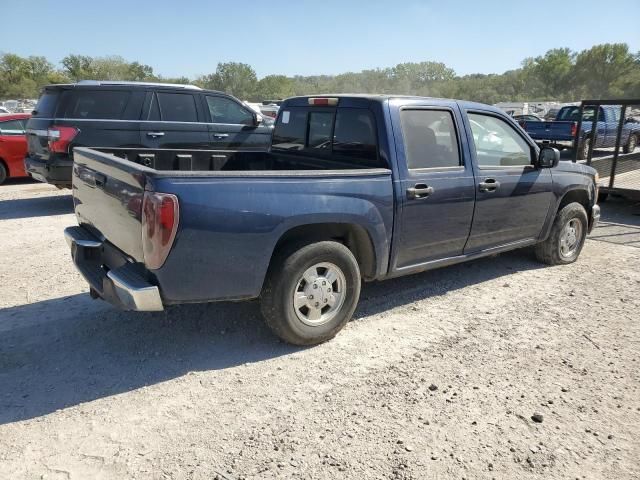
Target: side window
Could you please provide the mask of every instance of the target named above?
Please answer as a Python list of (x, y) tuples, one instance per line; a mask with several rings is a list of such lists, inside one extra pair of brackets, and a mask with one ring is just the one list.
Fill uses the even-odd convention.
[(333, 120), (334, 114), (331, 112), (309, 112), (309, 125), (308, 148), (317, 149), (324, 149), (330, 152), (331, 142), (331, 133), (333, 125)]
[(157, 96), (159, 104), (162, 121), (187, 122), (198, 122), (195, 100), (194, 96), (190, 94), (157, 92)]
[(230, 124), (253, 125), (253, 114), (233, 100), (224, 97), (208, 96), (206, 97), (212, 123)]
[(377, 146), (374, 120), (372, 115), (368, 110), (352, 108), (342, 108), (337, 110), (334, 132), (333, 143), (333, 155), (338, 159), (342, 161), (348, 161), (360, 166), (369, 167), (380, 167), (381, 165), (377, 157)]
[(480, 167), (510, 166), (526, 166), (532, 164), (531, 147), (507, 122), (497, 117), (481, 114), (469, 113), (469, 117), (476, 153), (477, 162)]
[(10, 121), (0, 122), (0, 131), (2, 135), (25, 135), (25, 130), (24, 125), (21, 120), (8, 120)]
[(437, 110), (418, 109), (414, 110), (401, 110), (401, 121), (408, 169), (453, 167), (461, 165), (456, 132), (452, 113), (444, 110)]
[(66, 118), (93, 119), (121, 119), (130, 97), (130, 92), (121, 90), (74, 90), (65, 92), (64, 96), (67, 105), (64, 116)]
[(305, 143), (307, 124), (307, 112), (305, 108), (293, 107), (283, 111), (279, 115), (274, 130), (272, 140), (272, 148), (283, 150), (301, 150), (305, 148)]

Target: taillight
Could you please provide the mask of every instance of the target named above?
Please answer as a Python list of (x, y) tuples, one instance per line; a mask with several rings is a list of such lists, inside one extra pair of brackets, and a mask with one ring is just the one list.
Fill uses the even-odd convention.
[(77, 128), (66, 126), (55, 126), (55, 125), (48, 128), (48, 143), (50, 152), (61, 153), (69, 153), (69, 145), (79, 132)]
[(576, 123), (572, 123), (571, 128), (571, 136), (574, 137), (575, 137), (577, 129), (577, 125)]
[(145, 265), (150, 269), (158, 269), (163, 265), (173, 244), (177, 230), (179, 218), (179, 206), (178, 199), (175, 195), (155, 192), (145, 192), (143, 197), (142, 214), (142, 233), (143, 253)]
[(321, 97), (319, 98), (308, 98), (308, 103), (309, 105), (318, 106), (336, 106), (338, 103), (339, 98), (331, 97), (333, 98), (325, 97)]

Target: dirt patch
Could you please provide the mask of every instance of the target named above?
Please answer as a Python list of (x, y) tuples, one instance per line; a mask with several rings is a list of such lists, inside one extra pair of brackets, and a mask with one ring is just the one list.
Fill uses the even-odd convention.
[(355, 318), (336, 339), (315, 348), (301, 349), (282, 344), (263, 326), (256, 303), (183, 306), (157, 314), (125, 313), (88, 298), (86, 285), (71, 263), (61, 229), (75, 223), (69, 193), (38, 184), (0, 186), (0, 413), (0, 477), (14, 479), (213, 479), (312, 478), (397, 479), (460, 478), (631, 479), (640, 477), (640, 375), (640, 253), (634, 216), (615, 202), (603, 205), (604, 216), (614, 218), (615, 228), (603, 224), (588, 242), (578, 263), (565, 267), (542, 267), (525, 250), (431, 272), (366, 286)]

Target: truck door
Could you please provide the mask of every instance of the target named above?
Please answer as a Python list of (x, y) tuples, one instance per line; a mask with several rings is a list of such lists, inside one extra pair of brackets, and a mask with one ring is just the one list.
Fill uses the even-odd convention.
[(150, 151), (143, 160), (143, 164), (159, 170), (208, 170), (210, 160), (208, 127), (195, 93), (188, 92), (163, 92), (149, 93), (148, 104), (148, 113), (146, 121), (141, 122), (141, 144)]
[(427, 106), (418, 101), (393, 108), (392, 114), (402, 198), (396, 225), (392, 270), (412, 270), (435, 260), (461, 255), (468, 237), (472, 220), (475, 197), (475, 183), (466, 140), (460, 132), (464, 132), (460, 112), (455, 102), (430, 100)]
[(205, 94), (206, 108), (210, 117), (209, 131), (212, 148), (224, 150), (232, 149), (237, 150), (251, 150), (266, 151), (270, 145), (272, 128), (263, 124), (254, 125), (254, 119), (253, 112), (233, 99), (224, 96)]
[(476, 204), (472, 228), (464, 252), (473, 253), (516, 242), (525, 242), (538, 238), (547, 215), (553, 197), (552, 188), (552, 176), (549, 169), (540, 169), (535, 166), (535, 155), (537, 151), (516, 126), (497, 113), (488, 111), (467, 111), (467, 126), (477, 182), (476, 189)]

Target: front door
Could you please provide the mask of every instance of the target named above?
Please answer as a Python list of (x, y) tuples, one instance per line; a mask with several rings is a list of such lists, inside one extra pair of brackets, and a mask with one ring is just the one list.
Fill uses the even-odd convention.
[(263, 124), (254, 125), (254, 113), (248, 108), (231, 98), (220, 95), (205, 95), (206, 107), (211, 118), (211, 122), (209, 126), (211, 146), (215, 149), (252, 150), (265, 151), (269, 148), (271, 139), (271, 128)]
[(443, 101), (436, 106), (421, 106), (417, 103), (403, 106), (393, 111), (394, 125), (400, 173), (402, 198), (397, 229), (392, 270), (404, 271), (419, 268), (432, 261), (461, 255), (468, 237), (473, 215), (475, 196), (473, 172), (465, 140), (460, 134), (463, 130), (460, 112), (456, 103)]
[(198, 105), (197, 96), (192, 93), (157, 92), (151, 95), (149, 110), (146, 121), (141, 122), (141, 144), (152, 151), (141, 159), (143, 164), (159, 170), (206, 170), (210, 169), (211, 157), (208, 127), (201, 109)]
[(511, 243), (536, 239), (540, 234), (553, 198), (552, 187), (552, 177), (550, 169), (537, 169), (535, 159), (536, 150), (516, 127), (499, 115), (492, 112), (473, 111), (468, 113), (468, 127), (472, 152), (475, 158), (476, 184), (476, 204), (472, 228), (468, 241), (465, 247), (465, 253), (473, 253)]

